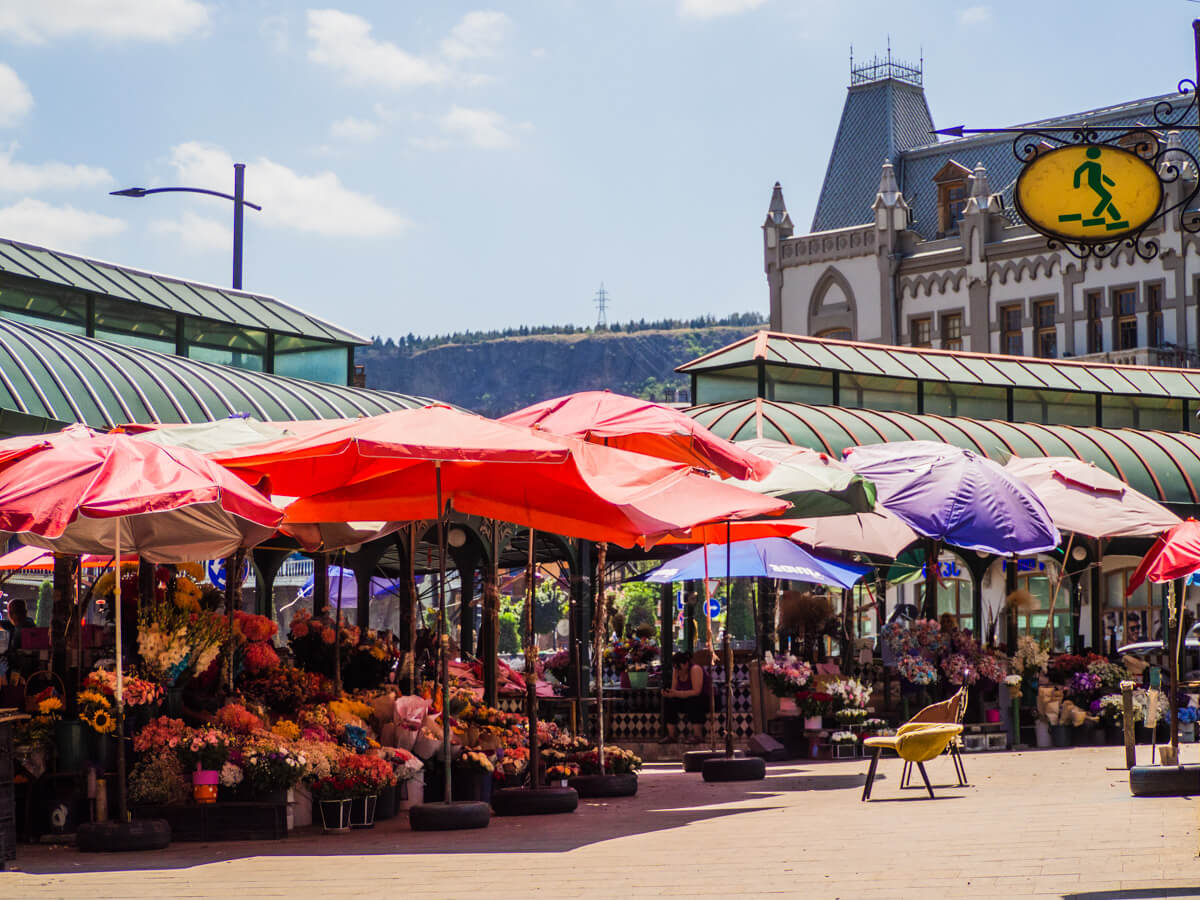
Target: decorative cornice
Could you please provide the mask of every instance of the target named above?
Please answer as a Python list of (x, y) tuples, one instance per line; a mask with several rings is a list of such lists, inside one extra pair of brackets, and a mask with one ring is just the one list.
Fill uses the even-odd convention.
[(800, 237), (789, 238), (780, 242), (780, 260), (783, 267), (798, 266), (875, 254), (877, 240), (875, 225), (866, 225), (857, 228), (826, 232), (820, 232)]

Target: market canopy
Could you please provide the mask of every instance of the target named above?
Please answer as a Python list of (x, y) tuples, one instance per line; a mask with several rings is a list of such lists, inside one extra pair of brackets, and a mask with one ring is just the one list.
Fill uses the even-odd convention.
[(714, 434), (684, 413), (670, 407), (607, 391), (586, 391), (551, 399), (511, 413), (499, 420), (510, 424), (535, 427), (549, 432), (696, 466), (716, 473), (721, 476), (742, 479), (761, 479), (771, 470), (772, 464)]
[(1153, 500), (1167, 504), (1184, 514), (1200, 513), (1200, 434), (1051, 424), (1019, 423), (892, 411), (812, 405), (802, 403), (752, 399), (693, 407), (687, 412), (718, 434), (734, 440), (764, 436), (840, 456), (846, 447), (910, 440), (936, 440), (973, 451), (1003, 464), (1011, 457), (1069, 456), (1093, 463)]
[(719, 547), (707, 545), (671, 560), (643, 575), (638, 580), (656, 583), (669, 583), (717, 577), (726, 575), (726, 559), (729, 577), (762, 577), (826, 585), (849, 589), (871, 571), (870, 567), (817, 556), (785, 538), (763, 538), (737, 542)]
[(1126, 596), (1132, 595), (1144, 582), (1161, 583), (1187, 577), (1200, 569), (1200, 523), (1194, 519), (1187, 519), (1160, 536), (1130, 577), (1126, 589)]
[(918, 538), (917, 534), (898, 517), (879, 506), (873, 512), (790, 520), (803, 525), (803, 529), (791, 535), (791, 539), (814, 549), (835, 550), (860, 553), (893, 559)]

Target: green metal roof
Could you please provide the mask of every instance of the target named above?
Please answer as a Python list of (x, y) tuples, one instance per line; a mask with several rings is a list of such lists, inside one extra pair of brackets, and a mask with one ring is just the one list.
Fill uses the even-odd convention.
[(273, 297), (182, 280), (65, 253), (7, 239), (0, 238), (0, 272), (139, 304), (174, 313), (238, 325), (244, 328), (262, 329), (309, 338), (355, 344), (367, 344), (367, 339), (288, 305)]
[(820, 450), (840, 458), (842, 451), (849, 446), (908, 440), (935, 440), (972, 450), (1002, 462), (1009, 457), (1072, 456), (1096, 464), (1148, 496), (1179, 508), (1200, 506), (1200, 435), (1189, 433), (1021, 423), (800, 404), (752, 399), (692, 407), (687, 413), (719, 435), (734, 440), (763, 437)]
[(320, 383), (245, 370), (83, 337), (0, 317), (0, 431), (12, 434), (54, 430), (74, 421), (103, 429), (126, 423), (197, 423), (246, 413), (262, 420), (299, 420), (354, 417), (428, 405), (431, 399), (382, 391)]
[(881, 375), (933, 382), (952, 382), (993, 386), (1193, 399), (1200, 398), (1200, 370), (1122, 365), (1082, 361), (1044, 359), (893, 346), (768, 332), (760, 332), (678, 367), (675, 371), (693, 375), (740, 369), (748, 379), (759, 359), (767, 365), (850, 372), (862, 375)]

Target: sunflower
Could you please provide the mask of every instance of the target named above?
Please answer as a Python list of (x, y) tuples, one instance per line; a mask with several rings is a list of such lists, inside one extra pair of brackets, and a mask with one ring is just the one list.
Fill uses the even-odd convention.
[(108, 734), (114, 732), (116, 727), (116, 721), (114, 716), (105, 709), (96, 709), (90, 717), (81, 717), (86, 724), (99, 734)]

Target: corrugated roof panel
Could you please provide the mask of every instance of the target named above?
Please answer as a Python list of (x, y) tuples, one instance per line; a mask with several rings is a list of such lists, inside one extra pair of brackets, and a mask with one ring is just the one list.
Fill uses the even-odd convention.
[[(193, 315), (200, 315), (233, 324), (243, 324), (248, 317), (257, 324), (266, 321), (277, 321), (276, 330), (303, 337), (359, 344), (368, 343), (363, 338), (266, 295), (229, 291), (210, 286), (156, 275), (135, 269), (0, 238), (0, 271), (28, 278), (34, 278), (86, 291)], [(191, 296), (193, 288), (206, 296), (201, 303)]]
[(1180, 372), (1155, 369), (1150, 374), (1162, 387), (1169, 396), (1180, 398), (1193, 398), (1200, 397), (1200, 391)]

